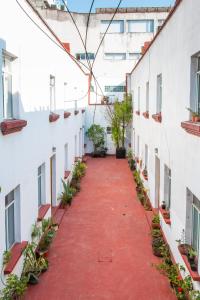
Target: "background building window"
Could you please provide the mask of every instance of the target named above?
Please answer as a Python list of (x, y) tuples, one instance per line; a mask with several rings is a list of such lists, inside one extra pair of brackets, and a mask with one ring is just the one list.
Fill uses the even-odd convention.
[(159, 74), (157, 77), (157, 104), (156, 113), (161, 113), (162, 109), (162, 74)]
[(149, 82), (146, 82), (146, 112), (149, 112)]
[(136, 52), (132, 53), (128, 53), (128, 59), (133, 60), (139, 60), (141, 56), (141, 53), (139, 52)]
[(164, 200), (166, 204), (166, 209), (169, 210), (171, 205), (171, 171), (165, 164), (164, 169)]
[[(123, 33), (124, 31), (124, 21), (122, 20), (113, 20), (111, 24), (107, 33)], [(102, 20), (101, 23), (101, 33), (105, 33), (109, 25), (110, 21), (111, 20)]]
[(2, 73), (3, 93), (3, 117), (6, 119), (13, 118), (13, 97), (12, 92), (13, 94), (12, 87), (12, 78), (13, 80), (12, 71), (12, 62), (14, 58), (6, 53), (8, 52), (3, 52), (3, 56)]
[(76, 55), (76, 59), (79, 60), (87, 60), (85, 59), (90, 60), (94, 60), (95, 56), (94, 53), (86, 53), (88, 54), (84, 53), (77, 53)]
[(45, 164), (41, 165), (38, 169), (38, 207), (39, 207), (45, 203)]
[(51, 75), (50, 76), (50, 111), (54, 111), (56, 108), (56, 104), (55, 89), (55, 76)]
[(126, 53), (105, 53), (104, 56), (105, 59), (108, 60), (126, 60)]
[(105, 92), (125, 92), (126, 91), (126, 87), (124, 86), (105, 86)]
[(154, 32), (154, 20), (131, 20), (127, 21), (128, 23), (128, 32), (131, 33), (141, 33), (150, 32)]

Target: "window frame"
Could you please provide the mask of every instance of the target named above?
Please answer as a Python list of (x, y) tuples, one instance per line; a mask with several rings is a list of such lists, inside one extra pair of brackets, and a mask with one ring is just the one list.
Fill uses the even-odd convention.
[[(46, 197), (45, 192), (46, 194), (45, 185), (45, 163), (44, 163), (38, 167), (37, 179), (38, 185), (38, 208), (45, 204), (46, 202)], [(39, 171), (40, 169), (40, 173)], [(39, 183), (40, 181), (40, 185)]]
[[(127, 25), (128, 23), (127, 29), (128, 33), (136, 33), (134, 34), (141, 33), (154, 33), (154, 19), (138, 19), (136, 20), (127, 20)], [(130, 25), (131, 23), (140, 24), (138, 23), (142, 24), (140, 23), (147, 23), (145, 24), (146, 26), (146, 31), (131, 31), (130, 29)]]
[[(15, 210), (16, 212), (15, 205), (15, 192), (13, 189), (12, 191), (8, 193), (5, 197), (5, 234), (6, 250), (10, 249), (16, 243), (16, 239), (15, 222)], [(13, 236), (13, 240), (11, 244), (10, 245), (10, 240), (9, 223), (9, 212), (12, 206), (13, 210), (13, 218), (12, 225), (13, 233), (12, 231)], [(6, 204), (6, 199), (11, 193), (13, 194), (13, 198), (10, 203)]]
[(169, 210), (170, 210), (171, 206), (171, 170), (165, 163), (164, 168), (164, 200), (166, 205), (166, 209)]
[(149, 112), (149, 81), (147, 81), (146, 84), (146, 112)]
[[(125, 31), (125, 27), (124, 20), (112, 20), (111, 24), (106, 34), (123, 34)], [(106, 31), (111, 20), (101, 20), (100, 23), (101, 24), (100, 29), (101, 34), (105, 34)], [(114, 31), (110, 32), (110, 31), (112, 24), (116, 23), (114, 24), (119, 23), (120, 23), (120, 31), (118, 32), (116, 31), (112, 32)], [(103, 32), (102, 28), (102, 24), (107, 24), (107, 26)]]
[(156, 113), (158, 114), (162, 112), (162, 97), (163, 91), (162, 84), (163, 82), (162, 73), (161, 73), (157, 75), (157, 92), (156, 97), (157, 95), (156, 108)]
[(50, 75), (49, 87), (50, 89), (50, 111), (52, 112), (56, 110), (56, 77), (54, 75)]
[(197, 64), (196, 79), (196, 95), (195, 112), (199, 114), (200, 114), (200, 55), (198, 55), (197, 58)]
[(112, 93), (124, 93), (126, 90), (126, 86), (118, 85), (114, 86), (105, 86), (104, 88), (105, 92)]
[[(16, 58), (17, 57), (4, 50), (2, 52), (2, 81), (3, 101), (3, 118), (6, 119), (13, 119), (14, 117), (13, 98), (13, 62)], [(8, 82), (7, 100), (7, 102), (5, 98), (6, 88), (6, 78), (8, 78), (9, 84)]]

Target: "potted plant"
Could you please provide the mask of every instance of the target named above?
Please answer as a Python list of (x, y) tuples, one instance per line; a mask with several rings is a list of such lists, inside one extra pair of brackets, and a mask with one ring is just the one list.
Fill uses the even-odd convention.
[(152, 240), (152, 244), (153, 254), (156, 256), (160, 257), (164, 256), (162, 254), (162, 247), (164, 243), (164, 241), (162, 237), (158, 237)]
[(61, 201), (61, 203), (62, 207), (66, 207), (68, 205), (70, 206), (72, 202), (73, 197), (76, 191), (73, 187), (71, 187), (69, 183), (65, 184), (67, 183), (63, 180), (62, 181), (63, 187), (63, 191), (59, 197), (59, 198)]
[(181, 235), (181, 239), (175, 241), (178, 242), (178, 248), (180, 252), (182, 255), (186, 255), (186, 256), (188, 255), (188, 251), (190, 247), (190, 245), (186, 243), (185, 238), (185, 231), (183, 228)]
[(164, 211), (166, 208), (166, 202), (164, 201), (162, 201), (161, 207)]
[(194, 265), (195, 263), (195, 259), (197, 255), (197, 252), (192, 248), (194, 247), (190, 247), (188, 250), (188, 255), (187, 255), (189, 263), (191, 264), (189, 265)]
[(200, 122), (200, 114), (194, 111), (190, 108), (187, 108), (187, 110), (191, 113), (192, 121), (193, 122)]
[(120, 159), (121, 158), (125, 158), (126, 156), (125, 139), (126, 129), (130, 123), (132, 119), (132, 99), (131, 95), (127, 95), (125, 94), (122, 102), (116, 101), (113, 106), (107, 106), (107, 115), (109, 119), (111, 127), (112, 134), (112, 138), (116, 146), (116, 158)]
[(6, 285), (4, 289), (2, 291), (2, 295), (1, 300), (20, 300), (21, 298), (24, 294), (27, 288), (27, 277), (24, 276), (20, 278), (16, 275), (14, 274), (12, 274), (8, 276), (6, 280)]
[(104, 157), (106, 156), (107, 148), (105, 148), (105, 135), (104, 128), (99, 125), (95, 124), (94, 124), (87, 130), (86, 134), (88, 137), (91, 142), (92, 140), (93, 146), (93, 150), (94, 148), (92, 155), (94, 157)]
[(160, 227), (160, 219), (159, 215), (155, 215), (152, 220), (151, 227), (154, 229), (159, 229)]

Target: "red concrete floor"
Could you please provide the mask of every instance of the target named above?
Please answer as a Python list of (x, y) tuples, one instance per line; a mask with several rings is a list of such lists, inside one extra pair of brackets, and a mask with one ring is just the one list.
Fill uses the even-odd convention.
[(117, 160), (112, 157), (102, 159), (89, 159), (87, 173), (82, 182), (81, 192), (75, 198), (71, 208), (67, 210), (49, 253), (49, 270), (40, 277), (40, 283), (29, 288), (26, 294), (25, 300), (172, 300), (176, 298), (169, 286), (168, 280), (151, 265), (159, 260), (153, 256), (151, 248), (151, 239), (149, 233), (150, 229), (143, 209), (136, 198), (134, 182), (126, 160)]

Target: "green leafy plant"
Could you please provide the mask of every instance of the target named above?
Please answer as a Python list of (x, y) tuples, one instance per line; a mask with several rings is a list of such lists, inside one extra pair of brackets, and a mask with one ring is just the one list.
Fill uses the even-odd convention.
[(53, 220), (51, 216), (50, 218), (44, 219), (42, 221), (42, 233), (43, 233), (49, 228), (53, 225)]
[(200, 300), (200, 291), (192, 290), (194, 291), (190, 291), (189, 294), (189, 296), (191, 300)]
[(12, 255), (11, 251), (7, 250), (8, 251), (4, 251), (3, 256), (3, 267), (9, 262), (12, 256)]
[(158, 214), (154, 216), (152, 220), (152, 223), (157, 224), (161, 223), (160, 222), (160, 218)]
[(88, 137), (90, 141), (92, 141), (94, 149), (94, 152), (98, 151), (99, 148), (104, 147), (105, 141), (104, 137), (105, 135), (104, 128), (99, 125), (95, 124), (94, 124), (87, 130), (86, 134)]
[(8, 276), (6, 282), (6, 287), (3, 289), (2, 294), (1, 300), (16, 300), (23, 296), (27, 288), (27, 283), (28, 279), (25, 276), (20, 279), (17, 275), (12, 274)]
[(33, 224), (35, 225), (32, 225), (32, 231), (31, 235), (32, 239), (40, 237), (41, 233), (41, 229), (37, 224)]
[(64, 206), (67, 205), (71, 205), (73, 197), (76, 191), (73, 187), (71, 187), (69, 183), (66, 183), (63, 179), (62, 181), (63, 187), (63, 191), (60, 196), (59, 198)]

